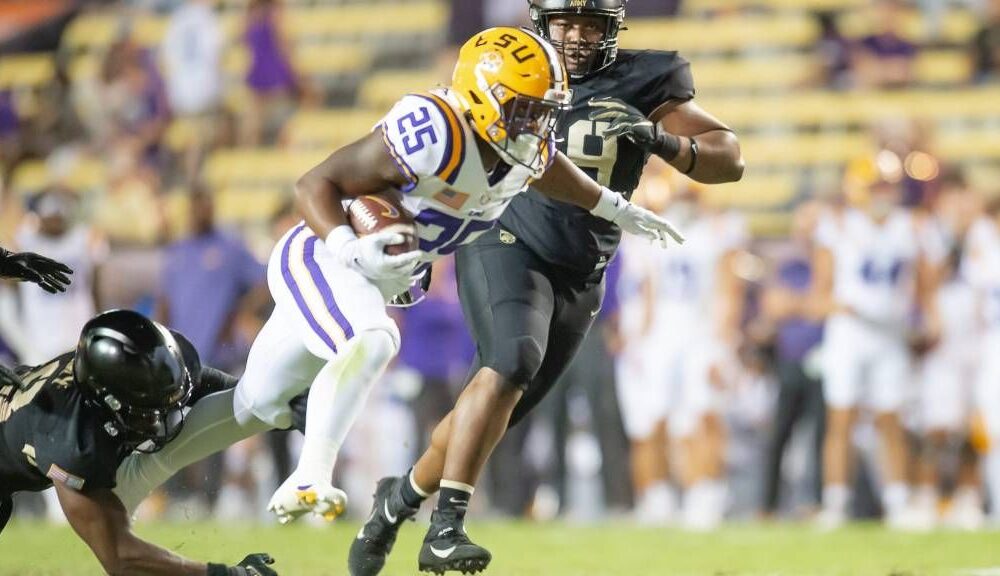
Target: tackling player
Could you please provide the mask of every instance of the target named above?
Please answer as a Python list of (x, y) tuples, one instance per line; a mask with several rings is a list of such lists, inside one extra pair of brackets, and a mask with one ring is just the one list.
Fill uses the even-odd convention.
[(76, 352), (68, 352), (40, 366), (19, 368), (19, 381), (0, 384), (0, 532), (12, 514), (11, 494), (22, 491), (38, 492), (53, 486), (70, 525), (91, 549), (107, 573), (116, 576), (271, 576), (277, 573), (267, 566), (273, 562), (266, 554), (252, 554), (235, 566), (195, 562), (141, 540), (131, 532), (129, 516), (116, 493), (115, 471), (132, 451), (152, 453), (171, 443), (181, 431), (189, 408), (197, 402), (213, 403), (207, 395), (236, 385), (234, 377), (201, 365), (196, 351), (186, 339), (135, 312), (119, 310), (98, 315), (84, 326)]
[[(379, 573), (404, 519), (412, 517), (423, 500), (440, 489), (438, 506), (420, 552), (420, 568), (427, 571), (482, 570), (491, 560), (490, 552), (470, 541), (464, 529), (465, 511), (485, 462), (507, 428), (521, 420), (545, 395), (575, 354), (602, 302), (604, 270), (622, 235), (619, 226), (553, 197), (552, 192), (570, 193), (569, 181), (553, 187), (535, 187), (513, 200), (496, 227), (457, 254), (459, 288), (465, 314), (477, 342), (478, 370), (450, 413), (433, 432), (431, 444), (408, 475), (379, 481), (372, 515), (352, 545), (348, 566), (354, 575)], [(573, 90), (572, 108), (559, 126), (559, 148), (595, 182), (631, 194), (647, 159), (653, 153), (694, 179), (708, 184), (740, 180), (744, 163), (733, 131), (693, 102), (694, 89), (688, 63), (675, 52), (618, 50), (618, 33), (624, 20), (625, 0), (534, 0), (528, 4), (537, 31), (554, 45), (564, 57)]]

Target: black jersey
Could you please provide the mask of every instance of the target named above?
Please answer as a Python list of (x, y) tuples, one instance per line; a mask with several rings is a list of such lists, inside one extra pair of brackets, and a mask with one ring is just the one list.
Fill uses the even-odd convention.
[(0, 389), (0, 492), (39, 491), (51, 486), (53, 480), (59, 480), (70, 487), (78, 490), (114, 488), (116, 469), (126, 454), (124, 439), (114, 428), (104, 428), (109, 419), (102, 411), (86, 403), (73, 375), (74, 353), (70, 352), (40, 366), (18, 368), (21, 383), (9, 383)]
[[(624, 137), (611, 141), (603, 141), (600, 123), (588, 119), (592, 109), (588, 104), (592, 98), (611, 97), (620, 99), (649, 115), (667, 101), (685, 101), (694, 98), (694, 86), (688, 62), (675, 52), (622, 50), (610, 67), (582, 81), (570, 84), (573, 91), (572, 109), (561, 122), (558, 131), (558, 147), (577, 165), (602, 185), (629, 197), (637, 186), (648, 155)], [(547, 262), (586, 274), (605, 266), (619, 244), (621, 232), (617, 226), (576, 206), (550, 199), (536, 190), (530, 188), (526, 193), (516, 196), (500, 218), (500, 224)]]
[[(17, 368), (20, 382), (0, 383), (0, 497), (20, 491), (38, 491), (47, 489), (56, 478), (71, 488), (79, 490), (115, 488), (116, 470), (129, 451), (122, 433), (110, 424), (111, 418), (101, 407), (86, 402), (73, 374), (74, 352), (68, 352), (41, 366)], [(192, 404), (205, 395), (235, 386), (237, 378), (201, 365), (196, 350), (186, 338), (177, 332), (171, 331), (177, 341), (193, 382)]]

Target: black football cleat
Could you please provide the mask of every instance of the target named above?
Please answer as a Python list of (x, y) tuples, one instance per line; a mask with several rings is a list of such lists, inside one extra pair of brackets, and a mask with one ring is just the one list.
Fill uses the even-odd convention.
[(385, 477), (378, 482), (374, 496), (373, 508), (369, 519), (362, 527), (352, 544), (349, 552), (348, 563), (350, 576), (373, 576), (379, 574), (395, 542), (400, 526), (408, 519), (412, 519), (419, 509), (407, 506), (399, 495), (399, 483), (408, 481), (406, 477)]
[(492, 558), (491, 553), (484, 548), (473, 543), (466, 534), (461, 522), (442, 519), (436, 510), (432, 517), (432, 523), (419, 553), (419, 571), (441, 575), (448, 571), (462, 572), (464, 574), (476, 574), (486, 569)]

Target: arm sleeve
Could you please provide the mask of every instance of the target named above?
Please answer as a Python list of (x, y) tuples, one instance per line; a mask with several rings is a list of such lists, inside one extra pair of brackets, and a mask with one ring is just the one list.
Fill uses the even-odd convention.
[(422, 178), (436, 177), (454, 184), (464, 154), (465, 136), (459, 117), (443, 98), (433, 94), (405, 95), (378, 124), (382, 131), (383, 140), (398, 169), (409, 182), (402, 192), (410, 192)]

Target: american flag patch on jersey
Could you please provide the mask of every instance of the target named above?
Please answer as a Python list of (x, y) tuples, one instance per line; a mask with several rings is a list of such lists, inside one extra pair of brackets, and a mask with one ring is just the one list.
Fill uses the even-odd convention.
[(52, 464), (47, 472), (46, 476), (54, 481), (58, 481), (75, 490), (82, 490), (85, 480), (67, 472), (55, 464)]

